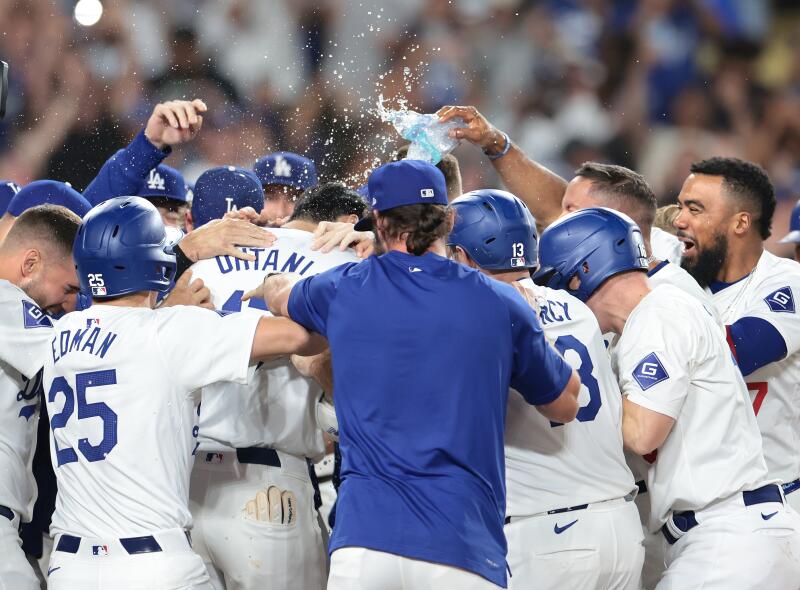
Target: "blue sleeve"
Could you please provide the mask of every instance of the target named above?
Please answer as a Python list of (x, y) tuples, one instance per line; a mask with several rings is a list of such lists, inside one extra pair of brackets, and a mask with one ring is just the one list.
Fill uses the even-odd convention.
[(94, 206), (113, 197), (136, 194), (141, 183), (150, 171), (163, 161), (171, 152), (171, 147), (162, 150), (156, 147), (146, 138), (142, 129), (126, 148), (119, 150), (104, 163), (98, 174), (83, 192), (83, 196)]
[(546, 340), (535, 312), (515, 291), (509, 305), (513, 336), (513, 354), (514, 362), (510, 385), (522, 395), (530, 405), (544, 405), (557, 399), (566, 386), (572, 373), (571, 367)]
[(347, 263), (310, 277), (304, 279), (295, 284), (289, 296), (288, 305), (289, 317), (309, 330), (327, 336), (327, 324), (330, 305), (335, 297), (339, 282), (346, 272), (358, 263)]
[(731, 325), (727, 326), (728, 342), (738, 363), (741, 373), (745, 377), (760, 368), (785, 357), (787, 353), (787, 348), (784, 338), (770, 322), (761, 318), (746, 316), (741, 318)]

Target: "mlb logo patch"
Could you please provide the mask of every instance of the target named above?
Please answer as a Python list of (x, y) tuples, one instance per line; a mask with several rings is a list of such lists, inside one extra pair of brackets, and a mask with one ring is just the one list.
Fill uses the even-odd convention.
[(204, 462), (212, 464), (218, 464), (222, 462), (224, 455), (223, 453), (215, 452), (210, 452), (205, 454)]
[(795, 313), (795, 307), (792, 290), (788, 285), (775, 291), (769, 295), (764, 300), (772, 312)]
[(92, 554), (95, 556), (108, 556), (108, 545), (94, 545), (92, 548)]
[(52, 327), (52, 323), (50, 319), (38, 306), (31, 302), (23, 300), (22, 302), (24, 327), (27, 329), (43, 327)]
[(107, 289), (104, 287), (91, 287), (93, 297), (94, 296), (105, 296), (107, 293)]
[(95, 325), (99, 326), (100, 324), (100, 319), (98, 318), (88, 318), (86, 321), (86, 327), (89, 328), (93, 325)]
[(434, 190), (431, 188), (420, 189), (420, 196), (423, 198), (433, 198), (434, 196)]
[(518, 257), (514, 257), (516, 258), (511, 258), (511, 266), (512, 268), (523, 267), (525, 266), (525, 262), (524, 258)]
[(633, 378), (639, 385), (643, 391), (669, 378), (669, 376), (663, 365), (655, 353), (650, 353), (639, 362), (633, 372)]

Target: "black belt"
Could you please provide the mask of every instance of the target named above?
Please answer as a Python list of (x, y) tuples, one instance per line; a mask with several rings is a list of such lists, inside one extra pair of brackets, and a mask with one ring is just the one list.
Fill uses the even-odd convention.
[[(575, 511), (583, 510), (588, 508), (589, 504), (583, 504), (570, 507), (556, 509), (547, 511), (547, 514), (550, 515), (558, 514)], [(508, 525), (513, 517), (507, 516), (504, 520), (504, 524)]]
[[(117, 539), (123, 548), (131, 555), (158, 552), (162, 551), (161, 547), (153, 536), (147, 536)], [(73, 535), (62, 534), (56, 546), (56, 551), (74, 554), (78, 552), (82, 539)], [(187, 541), (191, 547), (190, 533), (186, 532)]]
[(238, 463), (249, 464), (256, 464), (277, 467), (281, 467), (281, 462), (277, 452), (273, 449), (264, 447), (251, 447), (247, 448), (237, 448), (236, 452)]
[(2, 516), (12, 521), (13, 521), (15, 516), (12, 510), (8, 508), (5, 506), (0, 505), (0, 516)]
[[(783, 503), (783, 498), (781, 494), (781, 489), (776, 484), (768, 484), (757, 489), (741, 492), (745, 506), (776, 502)], [(696, 520), (695, 511), (673, 512), (670, 517), (675, 528), (685, 533), (695, 527), (700, 523)], [(670, 545), (674, 544), (679, 538), (674, 536), (670, 531), (666, 523), (661, 528), (661, 532)]]
[(795, 481), (782, 484), (782, 488), (785, 496), (789, 494), (800, 489), (800, 479), (793, 480)]
[(638, 488), (638, 492), (639, 494), (643, 494), (647, 492), (647, 486), (645, 481), (644, 480), (640, 480), (636, 482), (635, 483), (635, 484)]

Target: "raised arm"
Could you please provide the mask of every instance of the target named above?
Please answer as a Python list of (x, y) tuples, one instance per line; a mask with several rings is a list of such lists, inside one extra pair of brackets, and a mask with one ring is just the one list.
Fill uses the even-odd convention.
[[(492, 163), (508, 190), (524, 201), (534, 215), (540, 228), (545, 228), (561, 215), (561, 203), (568, 182), (545, 167), (526, 156), (505, 134), (495, 127), (473, 106), (444, 106), (437, 112), (442, 123), (459, 116), (467, 123), (467, 127), (454, 129), (450, 132), (452, 137), (466, 140), (482, 149)], [(507, 149), (507, 153), (495, 159), (491, 159)]]
[(99, 172), (86, 189), (83, 194), (93, 206), (111, 198), (136, 193), (141, 183), (150, 170), (162, 162), (171, 152), (171, 146), (191, 141), (201, 129), (203, 120), (202, 113), (208, 109), (202, 100), (196, 99), (192, 101), (173, 101), (157, 104), (143, 129), (128, 146), (118, 151), (104, 163)]
[(325, 350), (327, 343), (324, 338), (316, 334), (312, 334), (299, 324), (287, 318), (265, 316), (260, 319), (254, 335), (250, 357), (252, 361), (264, 361), (294, 354), (305, 356), (311, 356), (319, 354)]

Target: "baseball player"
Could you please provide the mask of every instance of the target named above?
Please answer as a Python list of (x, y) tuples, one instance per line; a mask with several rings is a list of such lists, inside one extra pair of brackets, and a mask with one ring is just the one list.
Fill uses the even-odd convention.
[(507, 538), (511, 588), (582, 589), (621, 588), (638, 590), (644, 556), (642, 526), (633, 500), (637, 487), (624, 459), (621, 430), (621, 397), (596, 319), (586, 305), (565, 292), (534, 285), (528, 272), (538, 266), (538, 237), (533, 216), (518, 198), (502, 190), (481, 190), (465, 194), (451, 203), (457, 218), (447, 241), (453, 258), (521, 291), (538, 312), (545, 335), (579, 373), (583, 385), (577, 419), (569, 424), (553, 423), (530, 407), (516, 390), (509, 394), (505, 435), (507, 498), (505, 534)]
[(0, 243), (19, 216), (28, 209), (44, 204), (56, 205), (64, 207), (81, 217), (91, 208), (90, 204), (76, 191), (67, 183), (51, 180), (41, 180), (32, 182), (12, 195), (9, 200), (4, 214), (0, 218)]
[(792, 209), (790, 222), (789, 233), (780, 240), (779, 243), (789, 243), (794, 244), (794, 256), (796, 261), (800, 261), (800, 200)]
[[(176, 100), (157, 104), (143, 129), (136, 136), (128, 146), (119, 150), (105, 162), (97, 175), (82, 194), (93, 206), (113, 197), (136, 194), (146, 186), (153, 172), (171, 152), (173, 146), (188, 142), (195, 138), (201, 129), (203, 122), (203, 115), (207, 110), (205, 103), (198, 98), (191, 101)], [(155, 196), (162, 197), (169, 195), (177, 197), (179, 201), (186, 202), (185, 193), (166, 191), (166, 186)], [(158, 187), (161, 183), (153, 176), (153, 183)], [(176, 188), (180, 189), (180, 183), (176, 183)]]
[(290, 152), (278, 152), (259, 157), (254, 166), (254, 172), (261, 182), (264, 192), (263, 222), (270, 226), (278, 226), (292, 215), (295, 204), (304, 191), (317, 184), (317, 174), (314, 162), (306, 157)]
[(546, 343), (535, 314), (511, 287), (447, 259), (444, 239), (452, 226), (443, 174), (430, 163), (406, 160), (379, 166), (367, 181), (377, 229), (386, 254), (343, 265), (311, 277), (271, 276), (251, 296), (263, 296), (272, 312), (287, 315), (327, 337), (332, 353), (335, 401), (343, 463), (332, 538), (329, 589), (372, 589), (494, 588), (506, 586), (506, 544), (502, 529), (505, 505), (503, 434), (509, 387), (513, 387), (552, 421), (568, 422), (575, 418), (580, 381), (563, 359)]
[(2, 337), (0, 341), (0, 557), (0, 590), (38, 590), (40, 583), (22, 551), (18, 530), (20, 522), (31, 520), (36, 491), (31, 470), (39, 414), (38, 407), (42, 378), (41, 371), (53, 333), (51, 320), (46, 312), (57, 312), (73, 307), (78, 287), (74, 269), (69, 260), (72, 244), (80, 222), (78, 217), (62, 207), (47, 205), (30, 209), (19, 216), (0, 247), (0, 322)]
[[(465, 139), (479, 147), (491, 162), (505, 185), (530, 208), (541, 228), (545, 228), (563, 214), (583, 207), (606, 206), (619, 210), (633, 218), (641, 227), (652, 270), (656, 261), (668, 261), (676, 265), (680, 264), (681, 243), (674, 237), (657, 228), (651, 228), (653, 217), (637, 206), (633, 208), (619, 202), (629, 188), (640, 189), (637, 185), (643, 184), (652, 196), (652, 191), (641, 176), (621, 166), (611, 166), (590, 162), (579, 168), (574, 179), (569, 182), (528, 157), (506, 134), (495, 127), (473, 106), (444, 106), (438, 112), (442, 123), (457, 117), (462, 118), (468, 126), (452, 130), (450, 135), (457, 139)], [(624, 171), (636, 180), (626, 186), (619, 174), (610, 175), (611, 186), (600, 190), (592, 190), (592, 184), (584, 181), (596, 179), (597, 174), (585, 175), (587, 165), (598, 171)], [(651, 208), (655, 211), (655, 197)]]
[(651, 290), (646, 279), (647, 262), (641, 232), (631, 219), (610, 209), (590, 208), (568, 215), (545, 230), (540, 241), (541, 268), (536, 278), (552, 287), (564, 289), (586, 302), (597, 318), (602, 330), (617, 334), (612, 360), (624, 398), (622, 428), (624, 444), (635, 453), (645, 454), (657, 449), (659, 454), (649, 470), (647, 483), (651, 504), (651, 530), (661, 530), (667, 544), (667, 567), (657, 589), (754, 589), (763, 587), (797, 589), (800, 578), (800, 518), (785, 502), (780, 486), (771, 482), (762, 453), (761, 439), (743, 380), (723, 335), (710, 312), (695, 298), (668, 284)]
[(763, 440), (765, 458), (772, 477), (781, 480), (788, 501), (797, 510), (800, 506), (800, 459), (796, 444), (800, 436), (800, 409), (796, 397), (797, 385), (800, 381), (800, 323), (795, 302), (800, 290), (800, 266), (794, 261), (777, 257), (765, 250), (763, 242), (769, 236), (775, 204), (774, 190), (766, 173), (756, 165), (733, 158), (714, 158), (693, 164), (678, 198), (681, 211), (675, 221), (679, 238), (685, 243), (684, 266), (711, 294), (714, 305), (727, 329), (728, 339), (748, 388)]
[(313, 341), (305, 330), (288, 320), (243, 314), (219, 315), (213, 311), (191, 307), (152, 309), (156, 293), (167, 289), (175, 269), (175, 256), (170, 253), (163, 221), (154, 206), (140, 197), (119, 197), (104, 202), (88, 212), (76, 237), (73, 254), (82, 288), (92, 293), (93, 305), (87, 310), (67, 314), (56, 323), (45, 361), (43, 384), (52, 429), (51, 452), (59, 490), (51, 528), (55, 547), (50, 560), (48, 587), (52, 589), (131, 588), (209, 588), (208, 578), (202, 560), (191, 549), (188, 498), (189, 473), (198, 438), (196, 389), (220, 381), (246, 381), (250, 363), (301, 350)]
[[(307, 459), (319, 460), (325, 452), (322, 431), (316, 423), (316, 405), (323, 392), (317, 383), (301, 374), (288, 358), (261, 364), (248, 384), (223, 383), (203, 388), (199, 445), (190, 486), (190, 505), (195, 522), (194, 547), (207, 563), (212, 579), (221, 579), (228, 590), (270, 587), (303, 590), (323, 589), (326, 582), (325, 549), (314, 503), (314, 492)], [(357, 259), (352, 252), (317, 253), (309, 249), (315, 227), (322, 221), (354, 221), (364, 214), (365, 204), (357, 194), (340, 184), (328, 183), (307, 189), (286, 225), (271, 230), (278, 240), (269, 248), (245, 248), (257, 257), (250, 263), (222, 255), (191, 266), (194, 279), (201, 279), (210, 288), (215, 306), (224, 311), (238, 311), (255, 317), (272, 316), (261, 298), (242, 302), (242, 295), (257, 287), (269, 272), (294, 272), (306, 277)], [(206, 221), (199, 212), (213, 209), (207, 202), (220, 202), (222, 195), (233, 195), (236, 202), (237, 191), (225, 188), (238, 173), (220, 169), (209, 178), (198, 179), (192, 212), (199, 223)], [(263, 204), (260, 186), (256, 180), (256, 189)]]

